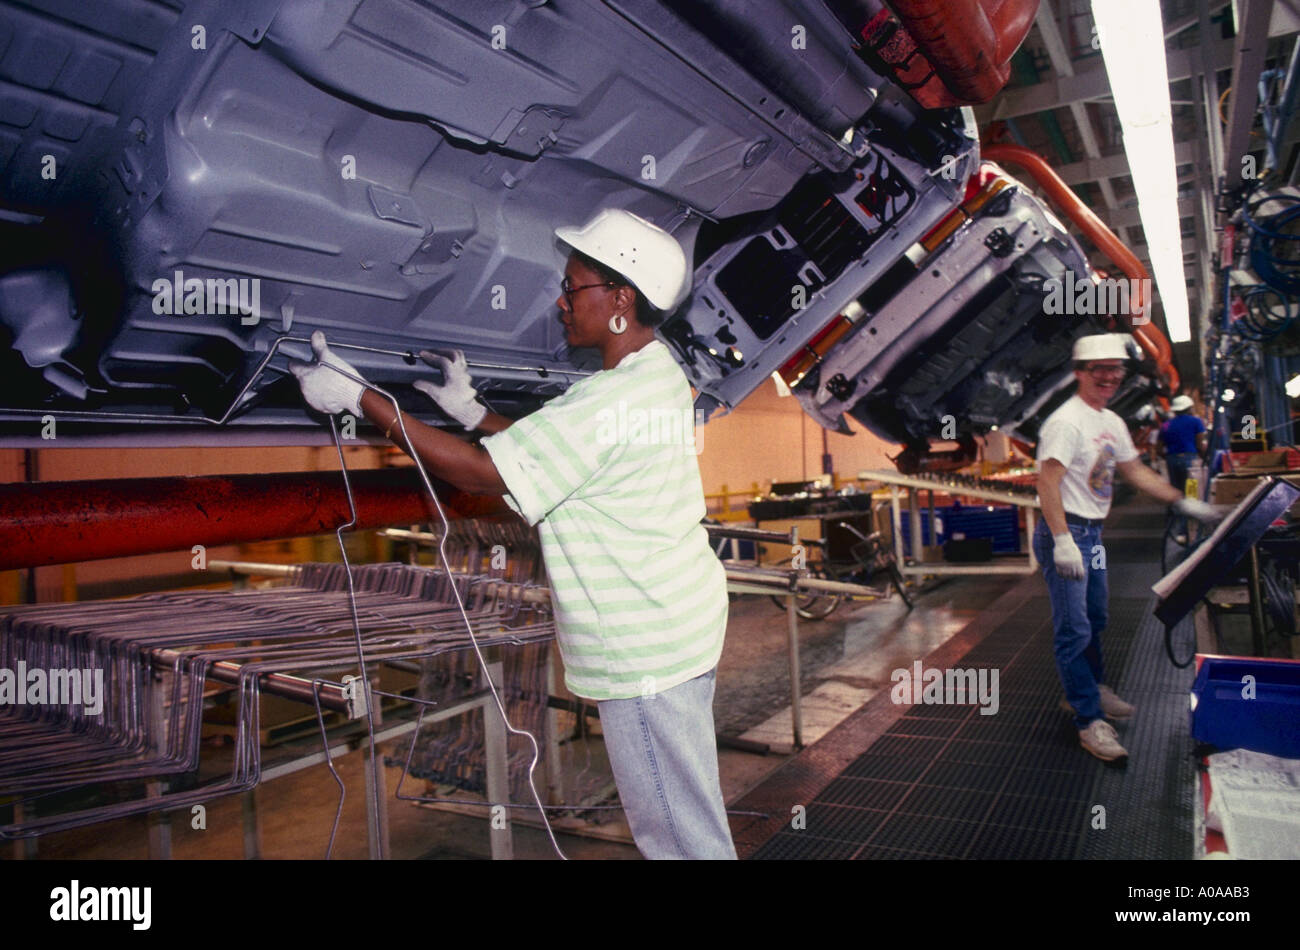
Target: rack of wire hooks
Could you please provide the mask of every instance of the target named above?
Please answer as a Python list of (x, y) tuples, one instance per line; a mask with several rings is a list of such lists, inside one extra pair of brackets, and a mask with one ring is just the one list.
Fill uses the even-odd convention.
[[(483, 575), (455, 574), (402, 564), (352, 566), (353, 593), (348, 591), (348, 568), (341, 564), (303, 564), (290, 567), (287, 586), (256, 590), (154, 594), (117, 601), (32, 605), (0, 614), (0, 669), (97, 671), (102, 678), (102, 699), (93, 711), (80, 704), (42, 703), (0, 706), (0, 795), (17, 797), (24, 819), (0, 827), (0, 837), (32, 836), (156, 810), (185, 807), (252, 788), (261, 778), (259, 699), (266, 693), (290, 698), (355, 719), (367, 716), (380, 691), (361, 692), (348, 674), (356, 670), (356, 649), (351, 639), (354, 604), (365, 657), (372, 666), (467, 651), (475, 637), (480, 647), (542, 644), (555, 634), (545, 597), (529, 596), (537, 588)], [(184, 790), (157, 792), (149, 784), (198, 772), (204, 693), (213, 683), (233, 687), (236, 704), (234, 746), (227, 773)], [(101, 785), (100, 803), (85, 804), (85, 789)]]

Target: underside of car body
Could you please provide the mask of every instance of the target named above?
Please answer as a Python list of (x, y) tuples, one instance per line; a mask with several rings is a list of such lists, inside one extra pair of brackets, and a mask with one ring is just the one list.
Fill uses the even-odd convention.
[[(947, 227), (939, 227), (897, 263), (890, 280), (874, 283), (857, 302), (853, 330), (810, 369), (789, 380), (807, 413), (827, 428), (841, 426), (847, 413), (885, 439), (904, 444), (914, 455), (935, 440), (969, 442), (971, 436), (1002, 428), (1012, 435), (1034, 441), (1044, 410), (1054, 409), (1072, 391), (1071, 352), (1075, 338), (1087, 332), (1105, 332), (1132, 308), (1125, 283), (1121, 299), (1103, 300), (1095, 312), (1065, 312), (1050, 301), (1065, 286), (1098, 286), (1082, 248), (1050, 210), (996, 164), (988, 163), (968, 185), (968, 197)], [(1161, 388), (1160, 372), (1135, 345), (1129, 352), (1138, 368), (1124, 392), (1140, 393), (1134, 411)]]
[[(1109, 315), (1051, 316), (1042, 305), (1050, 280), (1095, 276), (1076, 241), (1033, 194), (981, 156), (969, 102), (1000, 87), (996, 62), (978, 74), (958, 70), (951, 42), (921, 34), (921, 3), (804, 0), (248, 0), (225, 2), (43, 0), (0, 4), (0, 438), (7, 445), (39, 444), (41, 420), (58, 418), (63, 444), (309, 444), (330, 438), (286, 371), (288, 358), (309, 359), (308, 336), (319, 329), (358, 371), (429, 423), (449, 422), (411, 384), (432, 372), (416, 355), (422, 348), (462, 348), (484, 401), (507, 417), (527, 413), (598, 367), (594, 352), (568, 349), (556, 313), (564, 251), (552, 232), (616, 205), (672, 231), (694, 262), (694, 290), (660, 331), (697, 391), (697, 419), (733, 408), (776, 372), (784, 376), (816, 422), (845, 432), (849, 415), (879, 435), (922, 452), (931, 439), (965, 439), (1002, 425), (1031, 438), (1043, 407), (1064, 397), (1072, 339), (1115, 324)], [(998, 4), (1001, 46), (1014, 49), (1037, 8), (1033, 1)], [(1151, 366), (1139, 390), (1157, 392), (1168, 382)]]

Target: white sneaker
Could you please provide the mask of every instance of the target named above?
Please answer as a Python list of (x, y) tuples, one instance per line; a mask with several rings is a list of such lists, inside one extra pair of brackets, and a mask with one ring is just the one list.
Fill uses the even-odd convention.
[(1098, 719), (1089, 724), (1087, 728), (1079, 731), (1080, 742), (1082, 747), (1091, 754), (1100, 759), (1109, 762), (1127, 758), (1128, 752), (1119, 744), (1116, 729), (1103, 719)]
[(1100, 685), (1099, 688), (1101, 708), (1106, 717), (1112, 720), (1121, 721), (1129, 719), (1135, 711), (1135, 707), (1121, 698), (1108, 685)]

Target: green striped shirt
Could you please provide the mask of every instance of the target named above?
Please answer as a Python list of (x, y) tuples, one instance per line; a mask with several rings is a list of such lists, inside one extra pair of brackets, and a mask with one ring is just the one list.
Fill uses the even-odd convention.
[(720, 656), (728, 610), (725, 573), (700, 522), (706, 513), (697, 458), (692, 400), (688, 382), (665, 345), (657, 339), (612, 367), (581, 380), (541, 409), (482, 441), (508, 489), (507, 503), (531, 524), (537, 524), (553, 597), (558, 638), (568, 688), (577, 695), (595, 700), (627, 698), (663, 691), (714, 668)]

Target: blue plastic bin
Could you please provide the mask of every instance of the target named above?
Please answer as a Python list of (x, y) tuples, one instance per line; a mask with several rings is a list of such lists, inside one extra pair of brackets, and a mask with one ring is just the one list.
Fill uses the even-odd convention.
[[(928, 545), (940, 545), (961, 535), (968, 539), (987, 538), (992, 541), (994, 554), (1021, 554), (1021, 542), (1017, 508), (1013, 506), (954, 505), (936, 506), (934, 510), (941, 529), (935, 538), (930, 529), (928, 506), (920, 509), (921, 531), (923, 542)], [(910, 552), (910, 518), (908, 512), (904, 510), (901, 521), (901, 529), (906, 550)]]
[[(1300, 662), (1238, 657), (1205, 657), (1192, 687), (1191, 733), (1194, 739), (1222, 750), (1240, 748), (1287, 758), (1300, 758)], [(1253, 698), (1248, 698), (1248, 683), (1253, 689)]]

